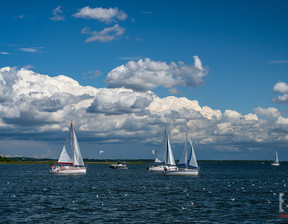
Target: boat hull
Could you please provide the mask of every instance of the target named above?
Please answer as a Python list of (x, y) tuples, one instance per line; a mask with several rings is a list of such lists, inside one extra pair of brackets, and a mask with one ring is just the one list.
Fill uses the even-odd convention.
[(270, 165), (273, 166), (280, 166), (280, 164), (276, 162), (274, 162)]
[(174, 170), (178, 170), (178, 169), (177, 167), (169, 166), (160, 165), (158, 166), (152, 166), (147, 169), (149, 173), (150, 172), (164, 172), (166, 168), (167, 171), (168, 170), (172, 170), (170, 171)]
[(108, 166), (110, 167), (108, 168), (115, 169), (128, 169), (128, 167), (126, 165), (112, 164)]
[(61, 174), (68, 175), (72, 174), (70, 175), (77, 174), (86, 174), (86, 167), (57, 167), (55, 168), (50, 170), (50, 173), (53, 174)]
[(197, 169), (180, 169), (176, 170), (168, 170), (162, 173), (166, 176), (198, 176), (199, 172), (199, 170)]

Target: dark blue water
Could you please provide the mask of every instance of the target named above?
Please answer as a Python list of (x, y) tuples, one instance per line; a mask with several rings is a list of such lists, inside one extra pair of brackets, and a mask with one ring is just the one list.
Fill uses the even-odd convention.
[(6, 223), (148, 223), (240, 223), (263, 223), (288, 222), (288, 219), (279, 219), (279, 192), (285, 192), (283, 208), (288, 212), (288, 164), (282, 163), (280, 167), (273, 167), (269, 164), (251, 163), (200, 163), (201, 170), (198, 178), (174, 176), (168, 177), (146, 171), (147, 165), (129, 165), (129, 170), (110, 170), (107, 165), (88, 165), (87, 174), (79, 176), (62, 176), (49, 174), (49, 165), (0, 165), (0, 223)]

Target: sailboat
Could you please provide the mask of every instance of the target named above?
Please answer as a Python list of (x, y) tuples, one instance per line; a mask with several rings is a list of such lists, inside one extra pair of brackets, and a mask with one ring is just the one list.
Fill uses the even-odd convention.
[(67, 138), (62, 150), (61, 154), (58, 160), (57, 165), (51, 164), (50, 166), (51, 168), (50, 173), (55, 174), (86, 174), (86, 170), (77, 139), (75, 131), (73, 126), (73, 122), (71, 121), (69, 126), (69, 130)]
[(277, 150), (276, 149), (275, 157), (275, 161), (270, 165), (275, 166), (280, 166), (280, 163), (279, 162)]
[(161, 148), (157, 153), (156, 159), (155, 160), (155, 164), (159, 164), (160, 165), (150, 166), (147, 170), (150, 172), (162, 172), (165, 170), (163, 169), (170, 170), (174, 170), (178, 169), (175, 162), (172, 150), (170, 143), (169, 137), (166, 129), (165, 128), (164, 135), (162, 141)]
[[(198, 164), (196, 158), (192, 142), (186, 131), (186, 136), (184, 148), (182, 155), (178, 163), (178, 168), (180, 169), (174, 170), (164, 170), (166, 171), (162, 174), (169, 176), (178, 176), (182, 175), (189, 176), (198, 176), (199, 170)], [(189, 144), (187, 144), (187, 142), (189, 139)]]

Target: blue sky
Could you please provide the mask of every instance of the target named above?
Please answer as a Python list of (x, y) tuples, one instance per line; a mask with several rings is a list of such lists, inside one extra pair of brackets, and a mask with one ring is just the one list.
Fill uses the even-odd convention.
[[(279, 157), (286, 160), (288, 137), (287, 77), (288, 69), (288, 1), (102, 1), (11, 1), (1, 2), (0, 68), (1, 96), (0, 118), (1, 140), (6, 146), (0, 150), (1, 155), (18, 155), (40, 157), (46, 156), (56, 158), (61, 150), (61, 145), (65, 138), (65, 128), (71, 119), (75, 120), (80, 143), (84, 157), (97, 158), (153, 158), (151, 151), (158, 145), (165, 127), (170, 130), (171, 140), (174, 144), (176, 158), (182, 146), (183, 130), (187, 129), (195, 143), (196, 153), (200, 159), (273, 159), (275, 149), (279, 149)], [(105, 153), (99, 155), (99, 149), (104, 149)]]

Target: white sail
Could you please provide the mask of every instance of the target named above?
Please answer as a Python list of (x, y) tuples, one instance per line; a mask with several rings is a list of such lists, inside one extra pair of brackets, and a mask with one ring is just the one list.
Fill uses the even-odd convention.
[(164, 161), (160, 159), (157, 157), (156, 156), (155, 163), (163, 163)]
[(73, 164), (73, 134), (72, 129), (73, 128), (69, 127), (69, 131), (67, 136), (66, 141), (64, 145), (60, 156), (58, 160), (58, 163), (63, 164)]
[(84, 166), (84, 164), (83, 159), (81, 154), (79, 145), (77, 139), (74, 129), (73, 130), (73, 140), (74, 150), (74, 154), (73, 165), (77, 166), (81, 165), (79, 166)]
[(72, 122), (70, 124), (68, 135), (64, 146), (58, 161), (59, 164), (70, 164), (76, 166), (84, 166), (84, 164), (80, 149)]
[(175, 166), (176, 165), (173, 154), (170, 143), (169, 137), (166, 131), (167, 137), (167, 160), (166, 164), (169, 165)]
[(164, 132), (164, 133), (160, 147), (160, 150), (158, 150), (155, 160), (155, 163), (163, 163), (166, 161), (165, 157), (166, 159), (165, 152), (167, 150), (163, 149), (165, 148), (166, 130), (166, 128)]
[(184, 147), (180, 158), (178, 164), (179, 166), (183, 166), (186, 165), (187, 167), (187, 131), (186, 133), (186, 137)]
[(155, 166), (149, 167), (148, 171), (153, 172), (163, 172), (164, 170), (164, 168), (168, 170), (173, 170), (177, 169), (174, 157), (170, 143), (169, 137), (167, 133), (167, 131), (165, 128), (164, 134), (162, 139), (162, 143), (160, 149), (157, 153), (156, 160), (155, 158), (155, 163), (162, 163), (162, 164)]
[(167, 133), (167, 130), (165, 129), (164, 133), (160, 150), (157, 153), (156, 160), (155, 158), (155, 163), (165, 163), (167, 165), (172, 165), (172, 166), (176, 165), (175, 162), (173, 154), (170, 143), (169, 137)]
[(276, 149), (275, 159), (275, 163), (279, 163), (278, 154)]
[(183, 150), (180, 158), (178, 164), (180, 166), (186, 165), (187, 161), (186, 163), (187, 159), (186, 149), (184, 147), (184, 150)]
[[(65, 143), (60, 156), (58, 160), (58, 164), (64, 164), (60, 166), (58, 165), (54, 166), (54, 164), (51, 164), (50, 169), (51, 167), (50, 173), (53, 174), (86, 174), (86, 168), (84, 164), (80, 149), (75, 132), (72, 121), (71, 120), (68, 135)], [(71, 166), (66, 166), (69, 165)]]
[(188, 136), (190, 144), (190, 156), (189, 160), (188, 165), (192, 167), (198, 168), (198, 165), (196, 157), (193, 146), (192, 142), (189, 136)]
[[(187, 132), (186, 131), (186, 135), (184, 148), (181, 156), (178, 163), (179, 166), (183, 166), (185, 165), (188, 169), (188, 166), (195, 168), (198, 168), (198, 165), (196, 157), (193, 146), (192, 142), (190, 138), (187, 134)], [(189, 138), (189, 142), (190, 144), (188, 149), (187, 141)]]
[(72, 164), (73, 162), (73, 161), (69, 155), (68, 154), (66, 150), (65, 144), (62, 150), (61, 154), (58, 160), (58, 163), (61, 164)]

